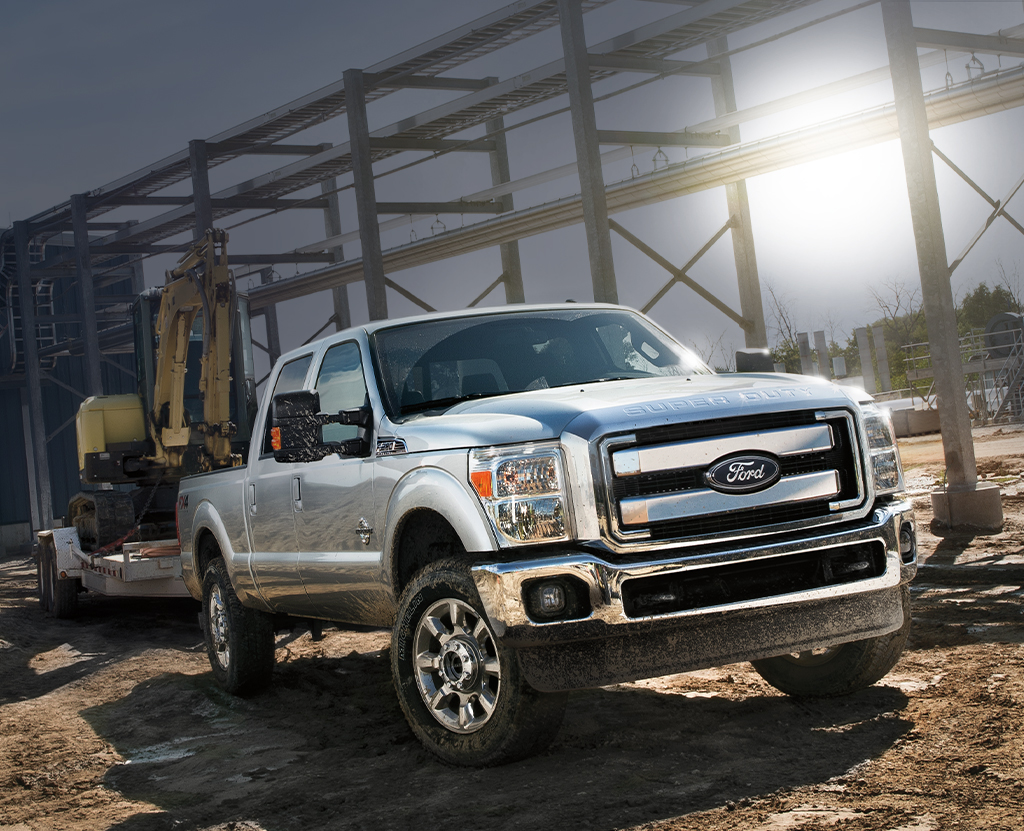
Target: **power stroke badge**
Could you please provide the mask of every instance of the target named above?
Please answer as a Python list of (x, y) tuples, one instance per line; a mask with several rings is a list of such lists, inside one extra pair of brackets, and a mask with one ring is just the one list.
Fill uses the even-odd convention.
[(750, 493), (765, 489), (774, 484), (781, 477), (781, 470), (778, 461), (770, 456), (758, 454), (745, 454), (727, 458), (712, 465), (706, 472), (704, 476), (706, 484), (714, 490), (725, 493)]

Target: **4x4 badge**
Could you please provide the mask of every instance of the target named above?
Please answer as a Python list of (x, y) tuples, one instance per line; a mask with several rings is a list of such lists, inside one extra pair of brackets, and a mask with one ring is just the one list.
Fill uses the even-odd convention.
[(706, 471), (704, 478), (707, 485), (717, 491), (725, 493), (750, 493), (766, 489), (775, 483), (781, 477), (781, 470), (778, 461), (770, 456), (758, 454), (733, 455), (714, 464)]

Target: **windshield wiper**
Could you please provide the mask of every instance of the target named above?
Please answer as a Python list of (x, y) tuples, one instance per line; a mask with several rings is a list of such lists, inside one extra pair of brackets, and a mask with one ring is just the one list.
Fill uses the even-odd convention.
[(404, 405), (399, 409), (402, 415), (436, 409), (446, 409), (464, 401), (496, 396), (503, 394), (499, 391), (494, 392), (481, 392), (430, 400)]

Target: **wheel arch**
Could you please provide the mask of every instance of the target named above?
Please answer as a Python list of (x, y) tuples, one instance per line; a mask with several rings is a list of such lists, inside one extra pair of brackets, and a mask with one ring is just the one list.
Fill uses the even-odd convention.
[(449, 472), (438, 468), (421, 468), (403, 477), (393, 491), (388, 506), (385, 523), (386, 532), (384, 564), (387, 579), (397, 599), (415, 572), (430, 562), (459, 556), (469, 552), (495, 551), (497, 545), (486, 516), (479, 502), (456, 477)]

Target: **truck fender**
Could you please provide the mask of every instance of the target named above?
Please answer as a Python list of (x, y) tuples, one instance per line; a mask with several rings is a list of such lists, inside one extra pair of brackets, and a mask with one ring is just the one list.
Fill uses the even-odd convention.
[(387, 572), (385, 578), (394, 592), (395, 585), (395, 570), (400, 527), (404, 517), (411, 512), (419, 510), (430, 510), (444, 518), (454, 530), (467, 552), (496, 551), (497, 546), (489, 521), (478, 499), (450, 472), (436, 467), (424, 467), (410, 472), (401, 479), (391, 493), (386, 512), (384, 548), (385, 555), (383, 564)]
[(242, 603), (263, 609), (265, 605), (259, 595), (250, 573), (248, 552), (236, 552), (231, 544), (229, 535), (219, 514), (210, 500), (204, 499), (196, 508), (193, 516), (191, 537), (192, 543), (192, 552), (190, 557), (182, 557), (182, 575), (191, 594), (198, 599), (202, 596), (202, 583), (204, 575), (198, 572), (197, 565), (199, 539), (207, 532), (212, 534), (224, 560), (232, 586)]

